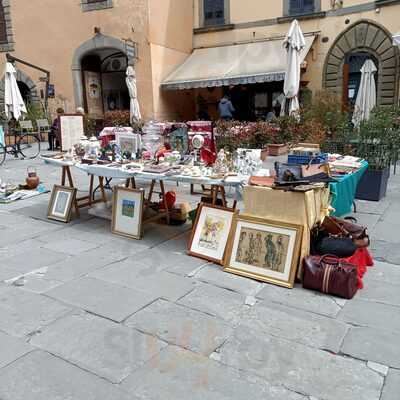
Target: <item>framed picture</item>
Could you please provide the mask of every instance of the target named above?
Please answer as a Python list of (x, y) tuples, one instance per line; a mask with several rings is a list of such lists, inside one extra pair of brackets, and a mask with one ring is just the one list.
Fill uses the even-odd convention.
[(138, 239), (142, 239), (143, 230), (142, 226), (144, 199), (144, 190), (140, 189), (135, 189), (116, 186), (114, 188), (112, 214), (112, 232), (116, 234), (131, 238)]
[(195, 224), (193, 228), (188, 250), (188, 254), (198, 257), (223, 265), (223, 262), (233, 219), (235, 212), (231, 209), (209, 205), (210, 204), (201, 204), (198, 209)]
[(79, 114), (64, 114), (59, 116), (59, 125), (61, 145), (61, 151), (67, 151), (72, 148), (80, 142), (81, 138), (84, 134), (84, 126), (83, 115)]
[(293, 288), (299, 258), (303, 227), (299, 225), (268, 220), (264, 219), (242, 215), (233, 219), (231, 233), (227, 250), (227, 256), (225, 264), (225, 271), (290, 288)]
[(51, 196), (50, 202), (49, 204), (47, 217), (50, 219), (60, 221), (65, 223), (69, 222), (71, 218), (72, 206), (75, 201), (77, 189), (73, 188), (56, 185), (54, 185)]
[(136, 155), (140, 149), (141, 145), (141, 138), (139, 134), (133, 133), (116, 132), (116, 142), (120, 150), (122, 155), (127, 155), (131, 158), (136, 156)]

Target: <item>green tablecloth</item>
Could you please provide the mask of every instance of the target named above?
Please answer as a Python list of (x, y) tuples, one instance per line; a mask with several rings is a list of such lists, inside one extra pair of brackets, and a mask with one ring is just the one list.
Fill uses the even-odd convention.
[(352, 210), (352, 205), (354, 201), (357, 187), (358, 183), (365, 172), (368, 168), (368, 162), (362, 161), (362, 167), (358, 171), (352, 174), (340, 178), (338, 182), (330, 184), (330, 189), (332, 197), (331, 206), (336, 210), (333, 215), (340, 217), (351, 212)]

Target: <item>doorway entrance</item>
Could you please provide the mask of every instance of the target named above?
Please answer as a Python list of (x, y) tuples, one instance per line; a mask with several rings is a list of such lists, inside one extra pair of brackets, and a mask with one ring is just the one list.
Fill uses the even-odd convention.
[(102, 116), (105, 112), (119, 110), (125, 110), (129, 109), (130, 98), (125, 79), (126, 69), (128, 65), (128, 61), (126, 55), (116, 49), (103, 49), (90, 52), (85, 55), (81, 61), (82, 79), (84, 91), (84, 105), (86, 112), (94, 118)]

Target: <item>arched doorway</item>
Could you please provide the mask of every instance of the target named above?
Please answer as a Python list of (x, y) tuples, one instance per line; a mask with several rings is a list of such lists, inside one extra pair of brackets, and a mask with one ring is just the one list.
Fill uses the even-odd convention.
[(101, 116), (104, 112), (118, 110), (124, 110), (129, 109), (129, 93), (126, 85), (125, 78), (127, 63), (127, 58), (124, 53), (111, 49), (104, 49), (88, 52), (82, 59), (81, 63), (83, 84), (84, 88), (84, 108), (89, 115), (96, 116)]
[(350, 26), (346, 31), (339, 35), (330, 49), (327, 55), (324, 68), (323, 79), (324, 87), (335, 92), (342, 97), (343, 107), (347, 109), (351, 108), (351, 104), (358, 89), (357, 85), (358, 79), (356, 70), (362, 62), (369, 58), (373, 60), (378, 70), (376, 75), (377, 91), (377, 105), (392, 105), (397, 104), (398, 100), (399, 68), (399, 51), (397, 47), (393, 46), (392, 39), (392, 35), (383, 27), (372, 21), (366, 20), (362, 20)]
[(29, 104), (31, 104), (31, 91), (27, 84), (21, 81), (17, 81), (17, 84), (20, 91), (22, 97), (26, 105)]
[(96, 110), (91, 114), (98, 114), (113, 108), (118, 109), (130, 108), (126, 96), (127, 92), (125, 84), (125, 71), (127, 65), (134, 65), (134, 54), (128, 52), (126, 43), (121, 40), (98, 33), (91, 39), (79, 46), (74, 53), (72, 65), (72, 69), (75, 101), (76, 107), (84, 107), (90, 114), (90, 107), (88, 103), (93, 102), (92, 106)]

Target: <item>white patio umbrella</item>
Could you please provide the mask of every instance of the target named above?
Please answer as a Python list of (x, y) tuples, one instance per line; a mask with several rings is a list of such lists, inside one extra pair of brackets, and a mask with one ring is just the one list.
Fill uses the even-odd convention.
[(370, 116), (372, 110), (376, 105), (376, 86), (374, 74), (378, 71), (374, 63), (371, 59), (367, 59), (361, 69), (361, 80), (360, 85), (357, 96), (353, 114), (352, 121), (355, 127), (358, 127), (363, 120), (368, 120)]
[(137, 99), (137, 95), (136, 74), (134, 69), (132, 66), (128, 66), (126, 73), (126, 83), (129, 91), (130, 99), (130, 119), (131, 123), (141, 121), (141, 116), (139, 104)]
[(281, 111), (281, 115), (285, 115), (287, 102), (289, 102), (289, 115), (295, 114), (298, 112), (299, 108), (298, 94), (300, 86), (300, 76), (301, 72), (300, 59), (300, 53), (305, 46), (306, 45), (304, 36), (297, 20), (294, 20), (291, 25), (288, 33), (284, 41), (284, 47), (287, 52), (287, 64), (284, 85), (284, 90), (285, 100), (282, 105)]
[(10, 119), (13, 117), (17, 120), (19, 120), (23, 113), (27, 113), (27, 110), (16, 81), (16, 71), (13, 65), (7, 61), (5, 71), (5, 112), (8, 119)]

